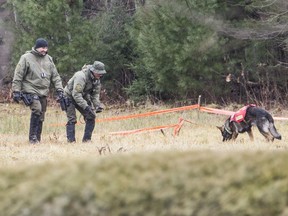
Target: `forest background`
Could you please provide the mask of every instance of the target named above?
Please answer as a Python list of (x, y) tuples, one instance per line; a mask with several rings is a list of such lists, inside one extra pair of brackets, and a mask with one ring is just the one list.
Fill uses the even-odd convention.
[[(131, 102), (136, 105), (147, 102), (157, 103), (161, 102), (172, 103), (194, 104), (198, 100), (198, 95), (202, 95), (206, 103), (226, 104), (233, 103), (256, 103), (269, 109), (275, 106), (287, 106), (288, 70), (288, 4), (287, 0), (159, 0), (24, 0), (0, 0), (1, 11), (9, 11), (2, 20), (1, 25), (13, 32), (13, 40), (8, 47), (11, 51), (7, 53), (9, 66), (1, 69), (2, 88), (9, 89), (15, 66), (23, 53), (31, 48), (38, 37), (45, 37), (49, 43), (49, 54), (52, 56), (65, 85), (73, 73), (81, 69), (83, 65), (98, 60), (105, 63), (108, 73), (103, 79), (103, 86), (102, 97), (106, 104), (124, 103)], [(0, 35), (1, 54), (5, 51), (3, 47), (12, 36)]]
[[(74, 143), (68, 146), (65, 135), (65, 117), (58, 107), (51, 107), (48, 111), (41, 145), (36, 146), (26, 143), (30, 110), (22, 106), (11, 104), (0, 104), (1, 133), (0, 146), (0, 210), (3, 215), (66, 215), (234, 215), (270, 215), (288, 215), (287, 198), (288, 191), (287, 182), (288, 174), (282, 171), (287, 169), (287, 122), (279, 121), (276, 126), (284, 139), (270, 143), (265, 142), (263, 136), (255, 129), (255, 142), (250, 142), (247, 135), (239, 136), (236, 142), (222, 142), (220, 133), (215, 126), (224, 121), (226, 116), (187, 111), (176, 114), (168, 113), (164, 115), (97, 123), (92, 144)], [(205, 103), (230, 104), (256, 103), (267, 108), (282, 106), (287, 110), (288, 40), (288, 0), (282, 0), (48, 0), (0, 0), (0, 75), (2, 90), (0, 100), (8, 103), (14, 69), (21, 55), (32, 47), (38, 37), (45, 37), (49, 43), (49, 53), (53, 58), (64, 83), (85, 64), (98, 60), (105, 63), (108, 73), (103, 78), (102, 100), (106, 104), (123, 104), (129, 101), (136, 105), (148, 102), (156, 103), (151, 109), (161, 109), (168, 104), (195, 104), (200, 94)], [(166, 125), (175, 125), (180, 117), (192, 121), (183, 125), (180, 136), (173, 136), (170, 129), (115, 137), (109, 133)], [(118, 115), (123, 116), (130, 114), (132, 109), (108, 109), (98, 117), (105, 119)], [(80, 141), (85, 124), (79, 121), (76, 137)]]

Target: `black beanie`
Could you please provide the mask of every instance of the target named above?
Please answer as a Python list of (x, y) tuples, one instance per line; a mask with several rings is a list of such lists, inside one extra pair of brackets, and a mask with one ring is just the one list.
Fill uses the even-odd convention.
[(42, 47), (48, 47), (48, 43), (45, 39), (41, 38), (38, 38), (35, 43), (35, 47), (34, 48), (36, 49)]

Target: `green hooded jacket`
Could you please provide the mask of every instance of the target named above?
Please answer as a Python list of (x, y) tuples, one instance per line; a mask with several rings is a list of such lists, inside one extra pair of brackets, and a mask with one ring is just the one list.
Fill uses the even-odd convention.
[(73, 99), (80, 107), (84, 109), (88, 106), (88, 102), (92, 101), (90, 102), (93, 104), (94, 108), (101, 106), (100, 99), (100, 95), (101, 85), (100, 80), (95, 80), (89, 69), (91, 65), (90, 65), (83, 67), (81, 71), (76, 72), (73, 76), (68, 82), (64, 90), (65, 95)]
[(52, 59), (48, 54), (44, 56), (39, 54), (33, 47), (32, 50), (28, 51), (23, 55), (21, 57), (15, 69), (14, 73), (14, 77), (12, 83), (12, 90), (22, 92), (35, 94), (41, 97), (43, 96), (47, 96), (49, 92), (49, 88), (52, 83), (57, 91), (63, 91), (62, 81), (60, 76), (57, 71), (56, 67)]

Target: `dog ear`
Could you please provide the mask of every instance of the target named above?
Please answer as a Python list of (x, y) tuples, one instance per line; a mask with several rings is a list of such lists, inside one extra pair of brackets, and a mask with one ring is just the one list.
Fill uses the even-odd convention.
[(222, 133), (224, 129), (223, 126), (216, 126)]

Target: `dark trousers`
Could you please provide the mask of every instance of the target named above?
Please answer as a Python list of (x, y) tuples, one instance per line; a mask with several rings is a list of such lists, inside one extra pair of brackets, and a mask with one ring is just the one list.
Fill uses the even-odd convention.
[(67, 116), (66, 133), (68, 142), (74, 142), (76, 141), (75, 136), (75, 125), (77, 122), (76, 110), (78, 110), (84, 117), (85, 123), (85, 127), (84, 134), (82, 140), (82, 142), (86, 142), (91, 140), (92, 134), (94, 130), (95, 126), (95, 118), (91, 118), (90, 116), (86, 115), (86, 111), (83, 108), (76, 104), (76, 103), (73, 99), (69, 99), (71, 100), (71, 102), (67, 108), (66, 114)]
[(39, 99), (34, 99), (31, 105), (30, 104), (31, 114), (30, 122), (29, 137), (29, 142), (33, 144), (41, 141), (42, 128), (44, 119), (45, 119), (45, 115), (47, 108), (47, 97), (39, 97)]

